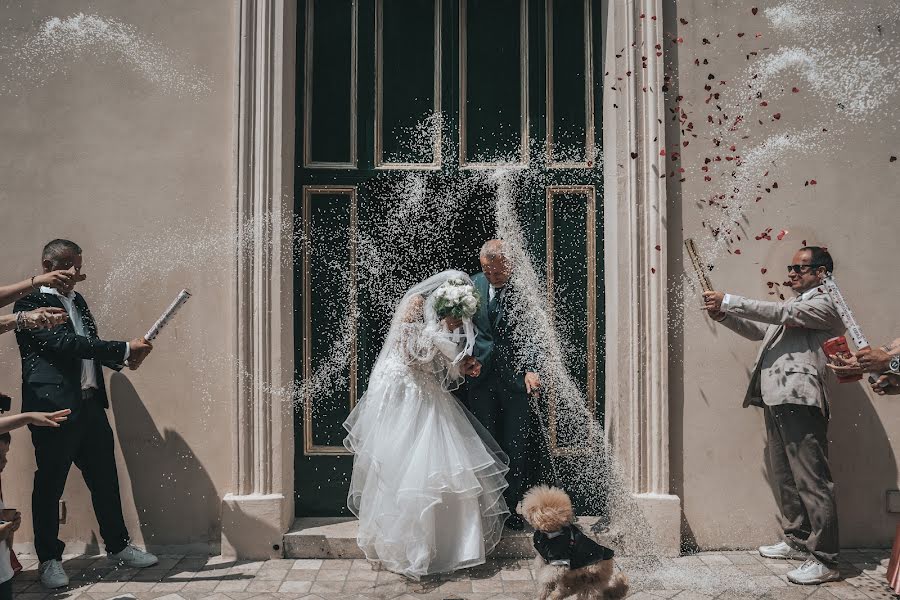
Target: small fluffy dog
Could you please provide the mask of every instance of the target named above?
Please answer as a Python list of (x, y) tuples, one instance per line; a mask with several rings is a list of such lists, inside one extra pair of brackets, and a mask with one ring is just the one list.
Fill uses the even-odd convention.
[(614, 574), (613, 551), (599, 544), (584, 534), (574, 522), (575, 516), (570, 498), (562, 489), (541, 485), (528, 490), (516, 510), (535, 530), (534, 543), (537, 554), (535, 561), (536, 577), (540, 587), (539, 600), (559, 600), (574, 595), (580, 600), (611, 600), (623, 598), (628, 592), (627, 578), (621, 573)]

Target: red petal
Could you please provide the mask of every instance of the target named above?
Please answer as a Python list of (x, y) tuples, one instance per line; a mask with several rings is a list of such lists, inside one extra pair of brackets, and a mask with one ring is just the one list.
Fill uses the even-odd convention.
[(741, 254), (741, 250), (740, 249), (736, 249), (734, 252), (734, 253), (739, 255)]
[(662, 156), (666, 156), (666, 152), (665, 148), (664, 148), (660, 150), (659, 155)]
[(758, 9), (757, 7), (753, 7), (752, 9), (751, 7), (751, 12), (753, 15), (757, 15), (758, 11)]
[(786, 230), (781, 230), (781, 232), (776, 236), (779, 241), (783, 240), (784, 238), (788, 233), (788, 231)]
[(775, 113), (773, 116), (773, 117), (775, 120), (779, 120), (781, 117), (781, 113)]
[(761, 268), (761, 273), (764, 274), (768, 271), (767, 270), (766, 268)]
[(688, 22), (686, 19), (682, 18), (680, 18), (680, 20), (681, 24), (685, 25), (689, 23)]
[(889, 160), (889, 162), (893, 162), (897, 161), (897, 157), (895, 156), (891, 156)]
[(799, 88), (795, 87), (793, 87), (792, 90), (793, 93), (799, 93)]
[(660, 245), (656, 245), (655, 248), (657, 251), (661, 251), (661, 247)]
[(816, 185), (817, 183), (818, 182), (814, 179), (812, 179), (809, 181), (810, 185)]

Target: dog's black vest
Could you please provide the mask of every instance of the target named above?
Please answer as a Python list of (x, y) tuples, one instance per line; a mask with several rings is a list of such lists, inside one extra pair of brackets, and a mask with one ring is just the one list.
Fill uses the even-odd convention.
[(613, 550), (599, 544), (583, 533), (575, 524), (564, 526), (560, 534), (550, 538), (545, 532), (535, 531), (533, 538), (533, 542), (537, 551), (548, 564), (556, 561), (569, 561), (569, 569), (576, 569), (605, 560), (612, 558), (614, 554)]

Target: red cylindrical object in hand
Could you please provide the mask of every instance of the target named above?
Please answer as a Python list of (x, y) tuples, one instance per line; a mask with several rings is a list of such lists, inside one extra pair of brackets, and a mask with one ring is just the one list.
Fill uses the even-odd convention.
[[(827, 357), (834, 355), (844, 358), (849, 358), (851, 355), (845, 336), (837, 336), (827, 340), (821, 345)], [(862, 374), (847, 376), (838, 376), (837, 378), (839, 383), (846, 383), (862, 380)]]

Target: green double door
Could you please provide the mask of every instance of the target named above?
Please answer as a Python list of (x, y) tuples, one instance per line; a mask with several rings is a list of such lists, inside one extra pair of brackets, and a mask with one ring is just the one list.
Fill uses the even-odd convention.
[[(342, 447), (344, 419), (363, 393), (389, 324), (391, 305), (407, 286), (447, 267), (477, 273), (479, 247), (496, 233), (495, 193), (479, 174), (503, 164), (524, 170), (515, 208), (538, 272), (545, 277), (547, 294), (563, 340), (567, 365), (597, 419), (602, 417), (602, 357), (603, 307), (601, 170), (595, 159), (601, 146), (600, 2), (596, 0), (307, 0), (298, 12), (296, 214), (300, 251), (295, 271), (295, 328), (298, 399), (295, 423), (295, 495), (297, 516), (344, 516), (353, 457)], [(548, 452), (573, 452), (573, 442), (556, 435), (553, 398), (549, 398)]]

